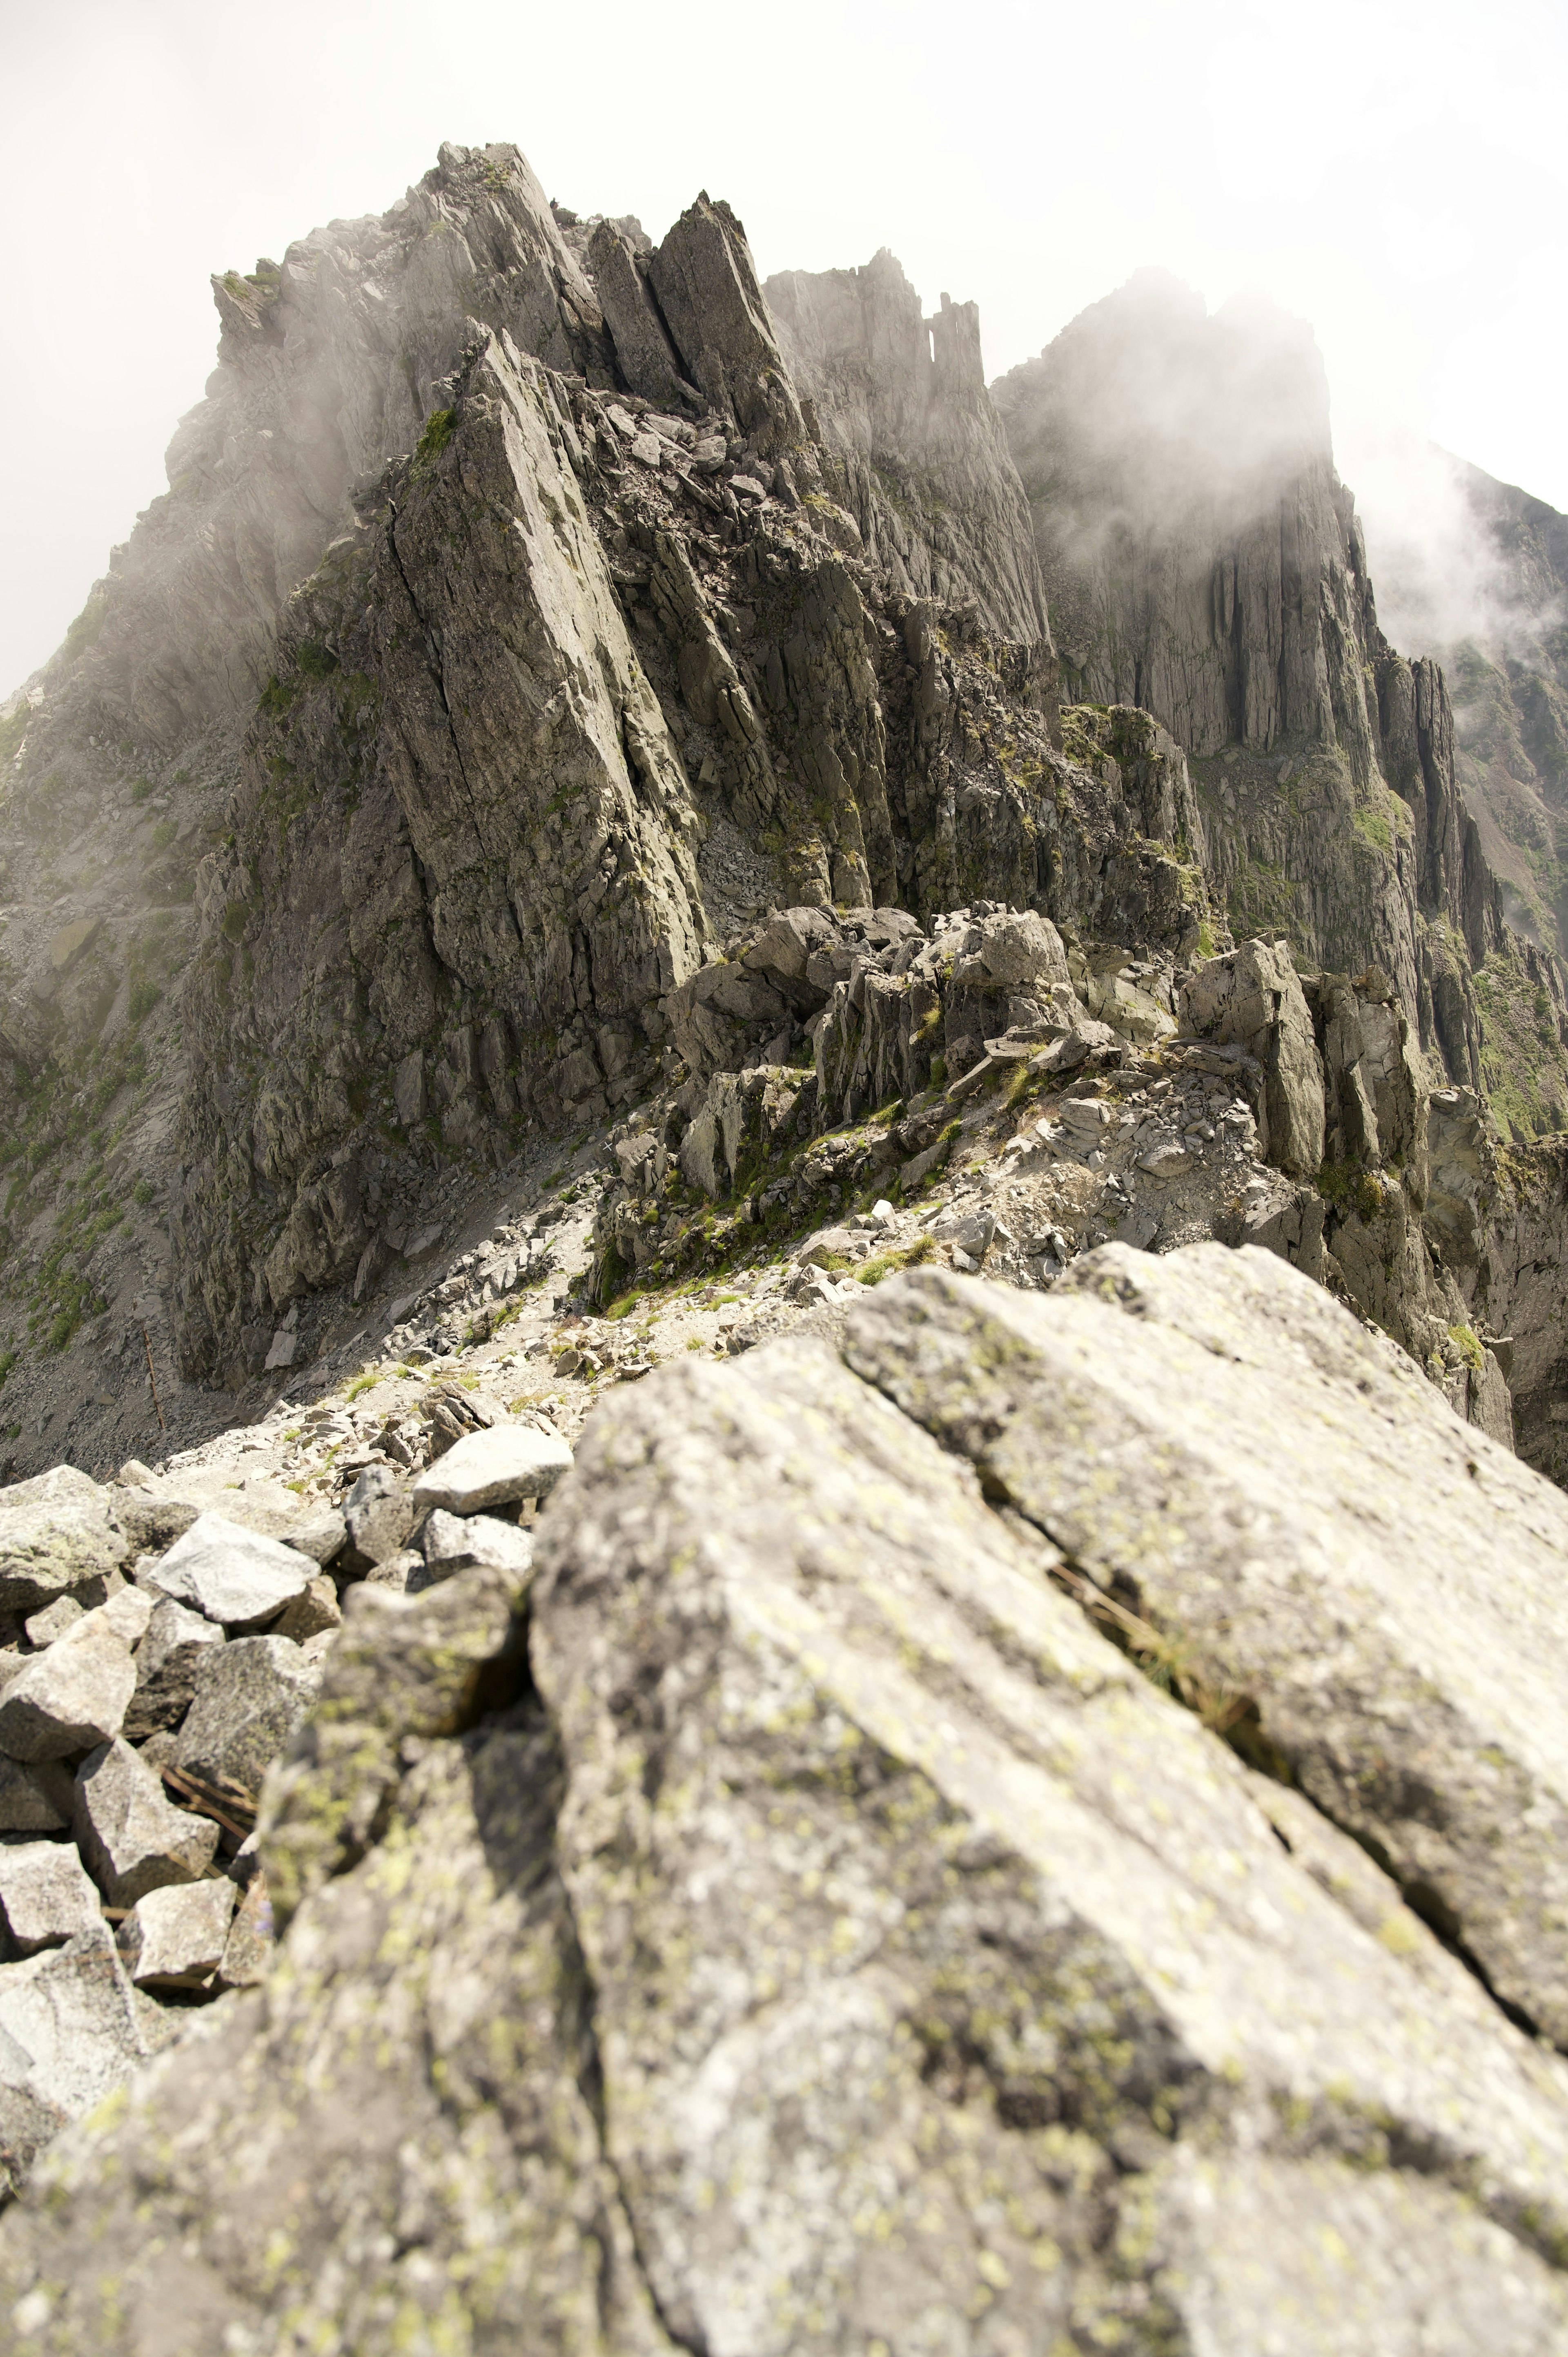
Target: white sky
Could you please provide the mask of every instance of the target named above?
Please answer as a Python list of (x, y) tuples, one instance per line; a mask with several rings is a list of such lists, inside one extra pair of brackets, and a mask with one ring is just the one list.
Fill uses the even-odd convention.
[(746, 222), (761, 271), (854, 263), (890, 244), (923, 296), (978, 299), (990, 375), (1038, 350), (1071, 316), (1145, 264), (1165, 264), (1219, 302), (1240, 285), (1260, 285), (1314, 322), (1328, 364), (1341, 468), (1375, 515), (1390, 444), (1413, 430), (1568, 509), (1568, 442), (1560, 425), (1568, 365), (1568, 11), (1530, 0), (1322, 0), (1312, 9), (1238, 0), (1058, 0), (736, 8), (523, 0), (0, 0), (0, 200), (6, 229), (0, 274), (0, 693), (48, 656), (141, 506), (163, 489), (162, 450), (214, 362), (209, 271), (246, 268), (329, 218), (381, 210), (433, 162), (439, 140), (516, 139), (553, 195), (584, 211), (636, 212), (656, 237), (701, 186), (729, 199)]

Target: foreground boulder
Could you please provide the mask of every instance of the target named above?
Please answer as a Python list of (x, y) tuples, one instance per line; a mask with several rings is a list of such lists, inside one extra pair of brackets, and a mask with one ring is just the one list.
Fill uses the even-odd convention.
[(1046, 1303), (929, 1272), (870, 1298), (851, 1320), (850, 1363), (977, 1468), (989, 1497), (1008, 1501), (1061, 1547), (1101, 1595), (1147, 1619), (1155, 1645), (1198, 1709), (1387, 1862), (1417, 1910), (1474, 1954), (1494, 1989), (1563, 2047), (1568, 2040), (1568, 1499), (1447, 1409), (1406, 1361), (1270, 1254), (1206, 1244), (1163, 1258), (1112, 1245), (1079, 1263)]
[[(526, 1675), (503, 1575), (479, 1566), (412, 1599), (364, 1592), (326, 1670), (323, 1695), (263, 1800), (263, 1869), (288, 1886), (281, 1969), (138, 2077), (122, 2111), (64, 2134), (0, 2229), (0, 2307), (30, 2351), (198, 2352), (276, 2345), (280, 2319), (311, 2350), (794, 2352), (1139, 2351), (1525, 2357), (1568, 2347), (1568, 2065), (1516, 2022), (1270, 1749), (1271, 1688), (1257, 1689), (1259, 1771), (1101, 1632), (1206, 1707), (1213, 1693), (1132, 1596), (1101, 1592), (1080, 1566), (1113, 1556), (1138, 1457), (1084, 1388), (1112, 1377), (1151, 1436), (1179, 1413), (1197, 1434), (1251, 1402), (1215, 1518), (1194, 1533), (1195, 1483), (1133, 1488), (1142, 1555), (1229, 1581), (1256, 1458), (1296, 1420), (1316, 1482), (1288, 1577), (1309, 1667), (1324, 1658), (1314, 1609), (1339, 1609), (1364, 1521), (1407, 1512), (1393, 1437), (1434, 1481), (1452, 1446), (1478, 1466), (1488, 1513), (1433, 1563), (1434, 1650), (1455, 1593), (1466, 1643), (1527, 1659), (1542, 1626), (1531, 1552), (1558, 1528), (1555, 1495), (1432, 1402), (1378, 1386), (1376, 1346), (1293, 1271), (1220, 1295), (1206, 1343), (1134, 1294), (1137, 1256), (1109, 1253), (1026, 1331), (983, 1285), (910, 1279), (880, 1290), (852, 1320), (845, 1358), (820, 1340), (773, 1344), (725, 1367), (684, 1361), (605, 1403), (539, 1523)], [(1077, 1480), (1070, 1560), (999, 1444), (1046, 1388), (1035, 1369), (1050, 1349), (1077, 1419), (1056, 1441)], [(1203, 1301), (1218, 1282), (1201, 1254), (1168, 1263)], [(1499, 1598), (1485, 1627), (1464, 1601), (1489, 1570)], [(972, 1415), (948, 1415), (968, 1354)], [(1278, 1532), (1256, 1521), (1258, 1577)]]

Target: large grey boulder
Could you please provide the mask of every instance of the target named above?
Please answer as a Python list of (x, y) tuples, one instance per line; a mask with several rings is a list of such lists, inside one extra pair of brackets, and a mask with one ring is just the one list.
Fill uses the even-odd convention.
[(137, 1741), (161, 1728), (177, 1727), (194, 1695), (197, 1667), (209, 1647), (225, 1642), (222, 1627), (167, 1597), (157, 1602), (135, 1654), (136, 1687), (124, 1719), (124, 1731), (129, 1740)]
[(399, 1782), (403, 1743), (421, 1745), (474, 1724), (522, 1674), (522, 1635), (516, 1610), (526, 1579), (514, 1570), (483, 1565), (459, 1568), (415, 1594), (367, 1584), (349, 1590), (344, 1626), (325, 1673), (319, 1699), (268, 1775), (259, 1814), (268, 1884), (278, 1921), (285, 1922), (310, 1892), (359, 1859), (385, 1826), (390, 1800)]
[(219, 1878), (181, 1885), (166, 1885), (143, 1896), (122, 1926), (117, 1943), (134, 1984), (142, 1989), (198, 1989), (209, 1982), (222, 1961), (238, 1894), (232, 1881)]
[(136, 1674), (129, 1644), (102, 1616), (103, 1607), (75, 1623), (45, 1652), (30, 1659), (0, 1695), (0, 1750), (11, 1759), (29, 1763), (59, 1759), (81, 1752), (118, 1735), (136, 1684)]
[(13, 1957), (27, 1957), (41, 1949), (59, 1945), (102, 1921), (100, 1898), (75, 1849), (68, 1845), (46, 1841), (0, 1846), (0, 1920)]
[(91, 1753), (77, 1774), (74, 1825), (81, 1857), (110, 1906), (130, 1908), (146, 1892), (164, 1885), (193, 1880), (203, 1873), (215, 1854), (220, 1828), (207, 1818), (176, 1807), (166, 1796), (160, 1781), (126, 1742), (113, 1741)]
[[(542, 1529), (530, 1647), (537, 1694), (515, 1678), (456, 1709), (444, 1622), (473, 1573), (411, 1601), (355, 1604), (313, 1729), (341, 1728), (338, 1789), (379, 1726), (381, 1792), (354, 1842), (311, 1835), (319, 1788), (302, 1752), (274, 1781), (263, 1857), (293, 1868), (296, 1899), (264, 2004), (238, 2005), (152, 2065), (119, 2116), (62, 2138), (0, 2231), (0, 2298), (42, 2302), (56, 2344), (128, 2357), (153, 2317), (166, 2346), (264, 2345), (284, 2304), (302, 2341), (338, 2349), (433, 2345), (734, 2352), (1126, 2350), (1524, 2357), (1568, 2347), (1568, 2065), (1523, 2032), (1305, 1794), (1263, 1777), (1111, 1643), (1078, 1600), (1084, 1576), (1015, 1506), (820, 1343), (784, 1343), (721, 1367), (685, 1361), (603, 1403)], [(1234, 1363), (1108, 1305), (1064, 1298), (1064, 1327), (1098, 1319), (1096, 1350), (1202, 1415), (1202, 1387)], [(450, 1733), (403, 1737), (379, 1663), (428, 1613), (410, 1693), (444, 1700)], [(1381, 1458), (1327, 1422), (1320, 1444), (1346, 1537)], [(1356, 1397), (1360, 1363), (1316, 1363), (1323, 1398)], [(1267, 1308), (1237, 1318), (1260, 1363), (1276, 1346)], [(1497, 1517), (1515, 1538), (1534, 1509), (1528, 1476)], [(1110, 1456), (1099, 1498), (1113, 1525), (1124, 1458)], [(497, 1593), (497, 1652), (515, 1641)]]
[(288, 1638), (265, 1636), (238, 1639), (209, 1652), (197, 1665), (194, 1697), (178, 1737), (176, 1765), (206, 1781), (231, 1784), (250, 1794), (258, 1792), (266, 1768), (283, 1749), (314, 1697), (320, 1681), (320, 1666)]
[(1111, 1627), (1117, 1603), (1149, 1623), (1148, 1644), (1197, 1708), (1305, 1789), (1324, 1813), (1383, 1857), (1414, 1905), (1474, 1954), (1497, 1991), (1560, 2044), (1568, 2043), (1568, 1500), (1454, 1414), (1409, 1361), (1273, 1254), (1205, 1244), (1160, 1258), (1112, 1244), (1083, 1258), (1045, 1300), (928, 1272), (867, 1297), (849, 1321), (849, 1362), (978, 1469), (989, 1495), (1006, 1500), (1069, 1555)]
[(133, 1992), (107, 1926), (100, 1921), (57, 1947), (0, 1968), (0, 2170), (19, 2184), (38, 2148), (66, 2122), (88, 2113), (119, 2084), (148, 2052)]
[[(65, 1593), (102, 1580), (121, 1567), (130, 1552), (130, 1543), (116, 1520), (113, 1495), (74, 1467), (63, 1465), (0, 1491), (0, 1612), (35, 1613)], [(103, 1593), (102, 1584), (86, 1600), (97, 1602)]]
[(414, 1521), (414, 1504), (408, 1486), (388, 1465), (368, 1467), (356, 1479), (344, 1506), (348, 1536), (356, 1549), (373, 1566), (395, 1555), (407, 1544)]
[(533, 1540), (529, 1532), (489, 1515), (457, 1516), (438, 1509), (431, 1513), (421, 1535), (427, 1579), (446, 1579), (460, 1571), (484, 1566), (517, 1575), (520, 1584), (525, 1580), (532, 1566)]
[(318, 1569), (314, 1558), (274, 1539), (245, 1528), (213, 1512), (202, 1513), (145, 1576), (146, 1583), (215, 1622), (237, 1628), (264, 1620), (302, 1592)]
[(1260, 1148), (1265, 1158), (1291, 1176), (1315, 1178), (1323, 1161), (1326, 1130), (1324, 1071), (1311, 1013), (1287, 945), (1252, 940), (1226, 956), (1209, 960), (1199, 965), (1180, 994), (1184, 1019), (1195, 1030), (1220, 1044), (1241, 1044), (1264, 1070), (1263, 1100), (1260, 1109)]
[(574, 1461), (571, 1448), (560, 1435), (517, 1424), (472, 1432), (420, 1473), (413, 1491), (416, 1514), (421, 1517), (437, 1508), (457, 1515), (472, 1515), (508, 1502), (545, 1497)]

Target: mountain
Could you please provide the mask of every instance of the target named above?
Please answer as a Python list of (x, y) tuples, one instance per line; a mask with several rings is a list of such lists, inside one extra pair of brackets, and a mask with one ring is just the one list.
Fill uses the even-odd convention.
[[(761, 280), (733, 209), (702, 192), (665, 234), (549, 202), (515, 147), (447, 148), (402, 202), (215, 280), (220, 359), (153, 503), (52, 661), (3, 707), (0, 1340), (0, 2310), (19, 2350), (657, 2351), (1453, 2351), (1568, 2350), (1562, 1578), (1568, 1520), (1568, 990), (1529, 895), (1490, 856), (1503, 794), (1438, 661), (1384, 634), (1309, 331), (1143, 275), (988, 391), (974, 307), (924, 308), (895, 259)], [(1534, 634), (1488, 654), (1514, 792), (1547, 805), (1553, 520), (1474, 490)]]

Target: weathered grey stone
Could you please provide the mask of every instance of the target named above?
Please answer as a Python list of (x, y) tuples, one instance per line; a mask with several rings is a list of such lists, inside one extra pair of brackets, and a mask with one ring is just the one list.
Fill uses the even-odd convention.
[(228, 1931), (218, 1972), (220, 1985), (230, 1989), (259, 1986), (270, 1971), (276, 1951), (272, 1905), (264, 1873), (257, 1870), (245, 1888)]
[(120, 1929), (117, 1943), (134, 1986), (145, 1988), (199, 1988), (211, 1981), (223, 1957), (238, 1894), (232, 1882), (222, 1877), (180, 1885), (166, 1885), (143, 1896)]
[(285, 1923), (311, 1890), (354, 1862), (378, 1836), (389, 1794), (398, 1780), (400, 1741), (449, 1735), (476, 1720), (491, 1698), (502, 1700), (521, 1665), (521, 1633), (515, 1618), (521, 1586), (515, 1575), (486, 1566), (458, 1573), (420, 1595), (405, 1595), (365, 1585), (349, 1591), (345, 1624), (329, 1660), (317, 1702), (267, 1778), (258, 1818), (261, 1851), (278, 1921)]
[(129, 1741), (138, 1742), (158, 1729), (177, 1726), (185, 1714), (194, 1692), (198, 1663), (211, 1646), (224, 1643), (224, 1631), (220, 1625), (166, 1596), (156, 1605), (135, 1656), (136, 1685), (122, 1729)]
[(70, 1595), (62, 1595), (47, 1607), (28, 1618), (24, 1624), (29, 1644), (36, 1650), (44, 1650), (85, 1615), (86, 1607)]
[(241, 1638), (209, 1652), (198, 1663), (194, 1697), (179, 1734), (177, 1765), (201, 1779), (228, 1782), (251, 1794), (258, 1792), (268, 1763), (282, 1750), (315, 1695), (320, 1678), (319, 1665), (305, 1658), (299, 1646), (283, 1637)]
[(274, 1633), (301, 1644), (340, 1625), (341, 1612), (335, 1585), (329, 1575), (319, 1574), (285, 1609), (274, 1626)]
[(532, 1569), (533, 1540), (528, 1532), (488, 1515), (456, 1516), (439, 1509), (431, 1513), (421, 1535), (427, 1577), (446, 1579), (461, 1571), (483, 1566), (513, 1575), (521, 1582)]
[[(373, 2316), (469, 2340), (578, 2347), (580, 2317), (608, 2351), (932, 2349), (967, 2357), (1068, 2345), (1185, 2348), (1321, 2357), (1348, 2313), (1402, 2357), (1435, 2346), (1427, 2280), (1450, 2286), (1460, 2323), (1488, 2312), (1508, 2357), (1568, 2342), (1568, 2302), (1549, 2255), (1567, 2225), (1568, 2071), (1511, 2024), (1368, 1858), (1140, 1674), (1060, 1587), (1079, 1576), (1021, 1516), (988, 1505), (973, 1472), (818, 1346), (779, 1345), (723, 1368), (683, 1362), (601, 1405), (574, 1477), (544, 1514), (531, 1651), (553, 1727), (527, 1698), (464, 1738), (428, 1733), (388, 1761), (420, 1715), (388, 1687), (389, 1633), (434, 1615), (411, 1692), (449, 1697), (454, 1581), (413, 1604), (359, 1591), (338, 1655), (342, 1675), (337, 1761), (280, 1770), (267, 1857), (304, 1870), (266, 2006), (237, 2006), (158, 2062), (119, 2117), (62, 2142), (0, 2233), (0, 2278), (12, 2303), (44, 2289), (53, 2332), (79, 2344), (111, 2284), (124, 2314), (161, 2297), (162, 2331), (199, 2313), (166, 2259), (176, 2221), (205, 2337), (266, 2336), (281, 2293), (300, 2330), (327, 2347), (374, 2347)], [(311, 1829), (323, 1789), (352, 1803), (357, 1749), (388, 1777), (357, 1839)], [(413, 2199), (439, 2187), (413, 2270), (404, 2253)], [(1144, 1329), (1101, 1309), (1118, 1366)], [(1172, 1332), (1148, 1329), (1189, 1393), (1195, 1377)], [(1361, 2268), (1341, 2257), (1359, 2232), (1391, 2237)]]
[(1241, 1044), (1264, 1069), (1264, 1108), (1260, 1126), (1263, 1157), (1283, 1170), (1297, 1177), (1315, 1177), (1322, 1162), (1325, 1138), (1324, 1071), (1310, 1012), (1286, 944), (1251, 941), (1230, 954), (1204, 963), (1181, 993), (1184, 1019), (1196, 1030), (1219, 1041)]
[(413, 1492), (417, 1516), (439, 1508), (458, 1515), (472, 1515), (499, 1504), (546, 1496), (574, 1461), (571, 1448), (559, 1435), (520, 1425), (507, 1425), (467, 1436), (419, 1475)]
[(324, 1566), (331, 1563), (346, 1545), (348, 1534), (344, 1516), (334, 1509), (311, 1511), (289, 1526), (286, 1533), (286, 1544), (298, 1552), (308, 1555), (318, 1565)]
[(408, 1485), (387, 1464), (368, 1467), (357, 1477), (346, 1501), (345, 1517), (349, 1537), (360, 1555), (374, 1565), (398, 1553), (407, 1543), (415, 1521), (414, 1501)]
[(166, 1796), (160, 1781), (124, 1740), (115, 1740), (89, 1754), (76, 1779), (74, 1819), (78, 1846), (107, 1904), (121, 1908), (132, 1906), (146, 1892), (165, 1885), (197, 1879), (212, 1861), (220, 1832), (212, 1821), (175, 1806)]
[(961, 987), (966, 985), (995, 989), (1013, 989), (1034, 984), (1070, 990), (1070, 977), (1062, 939), (1049, 920), (1033, 911), (1005, 911), (979, 920), (965, 936), (962, 953), (953, 977)]
[(1319, 1287), (1267, 1253), (1207, 1244), (1157, 1258), (1116, 1244), (1082, 1257), (1046, 1300), (921, 1274), (856, 1308), (846, 1345), (852, 1363), (950, 1445), (972, 1456), (987, 1486), (1043, 1528), (1088, 1575), (1149, 1620), (1197, 1704), (1290, 1773), (1327, 1815), (1372, 1846), (1417, 1904), (1464, 1942), (1500, 1994), (1561, 2042), (1568, 2042), (1568, 1964), (1552, 1925), (1568, 1904), (1568, 1501), (1455, 1415), (1405, 1359), (1362, 1329)]
[(0, 1920), (13, 1957), (26, 1957), (43, 1948), (59, 1945), (102, 1921), (100, 1897), (73, 1847), (50, 1841), (0, 1846)]
[(62, 1946), (0, 1967), (0, 2145), (13, 2184), (20, 2182), (38, 2146), (64, 2122), (81, 2118), (124, 2080), (148, 2051), (130, 1985), (107, 1927), (101, 1921), (76, 1934)]
[(278, 1541), (247, 1529), (209, 1511), (199, 1517), (161, 1559), (148, 1578), (167, 1596), (201, 1612), (208, 1620), (238, 1628), (264, 1620), (302, 1591), (317, 1572), (314, 1559)]
[(128, 1643), (100, 1618), (102, 1609), (80, 1620), (46, 1652), (32, 1658), (0, 1695), (0, 1749), (12, 1759), (31, 1762), (58, 1759), (86, 1750), (118, 1735), (137, 1679)]
[(132, 1550), (115, 1515), (117, 1497), (70, 1465), (63, 1465), (0, 1491), (0, 1612), (34, 1613), (53, 1602), (58, 1596), (119, 1569)]

